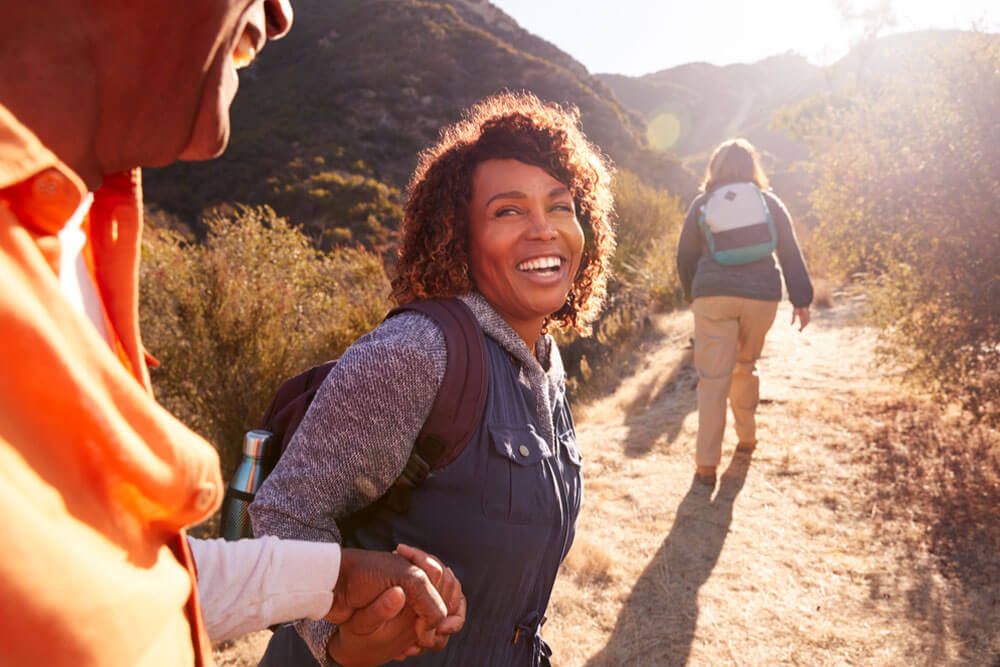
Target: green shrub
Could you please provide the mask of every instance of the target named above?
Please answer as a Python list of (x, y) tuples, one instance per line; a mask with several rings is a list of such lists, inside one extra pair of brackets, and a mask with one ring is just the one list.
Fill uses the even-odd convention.
[(614, 185), (615, 207), (618, 220), (617, 249), (613, 262), (614, 274), (626, 285), (626, 291), (637, 291), (647, 296), (654, 308), (669, 308), (679, 305), (683, 297), (676, 269), (675, 257), (678, 237), (683, 223), (683, 214), (680, 201), (665, 190), (653, 188), (646, 184), (634, 173), (623, 170), (617, 174)]
[(913, 383), (959, 400), (980, 419), (1000, 421), (1000, 174), (1000, 142), (1000, 45), (986, 35), (971, 35), (946, 52), (923, 54), (912, 70), (889, 78), (867, 81), (852, 92), (820, 99), (799, 109), (789, 123), (810, 143), (819, 184), (812, 197), (813, 211), (820, 224), (814, 237), (825, 264), (845, 275), (861, 277), (872, 289), (872, 317), (884, 332), (881, 351), (887, 358), (904, 364)]
[(590, 380), (590, 370), (613, 366), (618, 353), (643, 330), (652, 312), (676, 307), (682, 302), (683, 296), (676, 270), (676, 245), (684, 217), (678, 199), (665, 190), (650, 187), (631, 171), (623, 170), (617, 173), (614, 184), (615, 209), (618, 221), (616, 253), (612, 261), (613, 276), (608, 285), (605, 307), (593, 327), (593, 335), (585, 338), (570, 334), (560, 336), (559, 340), (564, 362), (574, 391)]
[(279, 382), (304, 368), (340, 354), (358, 335), (374, 327), (387, 310), (388, 283), (379, 259), (365, 250), (343, 248), (327, 253), (315, 250), (304, 235), (268, 208), (238, 208), (230, 215), (215, 214), (204, 221), (208, 231), (204, 243), (191, 243), (173, 229), (149, 229), (143, 243), (140, 313), (146, 346), (162, 365), (153, 371), (154, 390), (162, 404), (217, 446), (227, 478), (238, 460), (243, 431), (256, 425)]
[(363, 174), (338, 170), (324, 171), (311, 171), (299, 165), (290, 165), (281, 177), (272, 179), (272, 191), (267, 197), (267, 201), (302, 227), (310, 239), (319, 247), (324, 249), (355, 242), (377, 252), (388, 254), (402, 218), (402, 197), (399, 190)]

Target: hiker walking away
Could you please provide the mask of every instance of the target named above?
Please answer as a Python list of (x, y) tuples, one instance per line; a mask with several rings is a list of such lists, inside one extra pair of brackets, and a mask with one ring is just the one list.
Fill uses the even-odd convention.
[[(481, 419), (458, 457), (434, 471), (411, 491), (407, 512), (396, 512), (379, 500), (405, 467), (452, 358), (439, 326), (420, 313), (407, 312), (391, 317), (347, 350), (325, 380), (286, 450), (250, 507), (255, 532), (325, 541), (338, 540), (384, 549), (401, 540), (435, 553), (459, 576), (471, 611), (465, 628), (443, 651), (408, 659), (406, 665), (547, 665), (550, 652), (540, 634), (556, 572), (571, 545), (582, 496), (581, 461), (566, 395), (564, 369), (551, 330), (585, 328), (600, 308), (613, 245), (609, 166), (580, 132), (578, 115), (524, 94), (503, 94), (478, 103), (421, 155), (409, 188), (393, 295), (399, 304), (457, 296), (472, 311), (485, 337), (488, 392)], [(398, 643), (356, 635), (325, 622), (306, 621), (273, 636), (262, 665), (332, 664), (380, 664), (398, 656)]]
[(0, 541), (0, 664), (63, 666), (209, 665), (213, 661), (206, 624), (222, 636), (287, 620), (330, 613), (361, 633), (395, 617), (403, 603), (415, 608), (427, 626), (440, 624), (448, 610), (432, 581), (453, 592), (454, 578), (424, 554), (407, 552), (426, 572), (397, 555), (270, 539), (230, 544), (196, 542), (204, 616), (195, 589), (195, 566), (184, 529), (214, 513), (222, 496), (218, 458), (213, 448), (154, 402), (138, 326), (138, 271), (142, 210), (139, 166), (215, 157), (227, 146), (230, 106), (237, 84), (237, 67), (250, 63), (266, 42), (287, 32), (292, 16), (288, 0), (93, 2), (79, 0), (5, 2), (0, 31), (0, 321)]
[(709, 161), (701, 191), (689, 208), (679, 240), (676, 263), (686, 299), (691, 302), (695, 321), (694, 362), (699, 378), (697, 389), (698, 427), (695, 457), (696, 481), (714, 488), (726, 422), (727, 397), (732, 411), (739, 452), (752, 452), (757, 444), (755, 413), (759, 400), (759, 380), (755, 368), (782, 295), (781, 274), (794, 309), (791, 323), (798, 321), (800, 332), (809, 324), (813, 289), (788, 213), (783, 203), (770, 189), (755, 148), (745, 139), (732, 139), (717, 146)]

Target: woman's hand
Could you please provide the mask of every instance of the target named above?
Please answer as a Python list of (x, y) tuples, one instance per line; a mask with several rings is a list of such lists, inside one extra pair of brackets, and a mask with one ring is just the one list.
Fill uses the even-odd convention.
[[(426, 572), (447, 606), (447, 616), (435, 629), (429, 629), (423, 618), (417, 618), (417, 634), (426, 642), (420, 646), (434, 652), (444, 648), (450, 636), (460, 631), (464, 625), (466, 614), (466, 600), (460, 582), (451, 569), (445, 566), (432, 556), (416, 548), (400, 544), (394, 552), (406, 558)], [(418, 653), (409, 653), (406, 655), (415, 655)]]
[(804, 307), (797, 307), (793, 309), (791, 324), (794, 325), (797, 318), (800, 324), (799, 330), (800, 332), (809, 324), (811, 317), (809, 305)]

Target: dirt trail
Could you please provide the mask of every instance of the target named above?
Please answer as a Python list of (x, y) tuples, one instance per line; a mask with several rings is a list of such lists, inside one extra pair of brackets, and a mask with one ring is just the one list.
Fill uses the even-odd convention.
[[(752, 456), (732, 454), (736, 438), (728, 431), (719, 486), (714, 493), (692, 483), (696, 375), (691, 365), (689, 312), (661, 316), (638, 354), (636, 366), (611, 395), (576, 410), (578, 429), (585, 460), (586, 496), (575, 545), (558, 580), (544, 633), (554, 650), (554, 665), (914, 665), (979, 664), (991, 667), (1000, 645), (971, 650), (962, 643), (955, 593), (920, 549), (919, 526), (896, 524), (887, 532), (879, 507), (864, 490), (871, 482), (860, 455), (866, 446), (855, 420), (864, 406), (887, 397), (897, 386), (873, 368), (874, 333), (856, 322), (857, 302), (842, 295), (835, 308), (818, 311), (804, 334), (789, 326), (791, 307), (782, 305), (759, 364), (762, 402), (759, 411), (759, 447)], [(258, 632), (218, 655), (221, 665), (255, 664), (268, 635)]]
[(674, 313), (656, 321), (660, 336), (650, 343), (637, 372), (622, 382), (615, 393), (584, 408), (577, 422), (586, 463), (587, 491), (576, 544), (557, 583), (546, 631), (559, 665), (892, 665), (993, 664), (986, 651), (971, 659), (956, 635), (947, 583), (927, 563), (929, 557), (883, 537), (879, 510), (862, 490), (868, 483), (859, 454), (866, 445), (852, 420), (861, 406), (896, 390), (895, 383), (873, 368), (874, 332), (855, 323), (856, 302), (844, 297), (834, 309), (818, 311), (804, 334), (790, 326), (791, 308), (782, 305), (758, 367), (762, 380), (758, 448), (752, 456), (734, 455), (735, 437), (728, 429), (719, 487), (714, 494), (692, 483), (696, 377), (688, 347), (690, 313)]

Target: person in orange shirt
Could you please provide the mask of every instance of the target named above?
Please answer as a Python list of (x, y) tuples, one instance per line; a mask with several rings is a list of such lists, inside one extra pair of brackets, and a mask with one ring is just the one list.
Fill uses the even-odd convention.
[[(0, 29), (0, 454), (0, 665), (211, 665), (206, 621), (217, 637), (306, 616), (352, 624), (352, 632), (371, 632), (409, 604), (431, 630), (421, 634), (409, 653), (440, 647), (464, 622), (464, 598), (455, 576), (431, 556), (402, 546), (395, 555), (268, 539), (229, 543), (188, 541), (184, 528), (209, 516), (219, 505), (222, 489), (216, 451), (154, 402), (138, 326), (137, 288), (142, 205), (139, 167), (213, 158), (224, 150), (229, 137), (229, 107), (238, 86), (237, 68), (250, 63), (268, 40), (285, 34), (293, 17), (287, 0), (32, 0), (5, 4)], [(203, 615), (198, 590), (207, 604)]]

